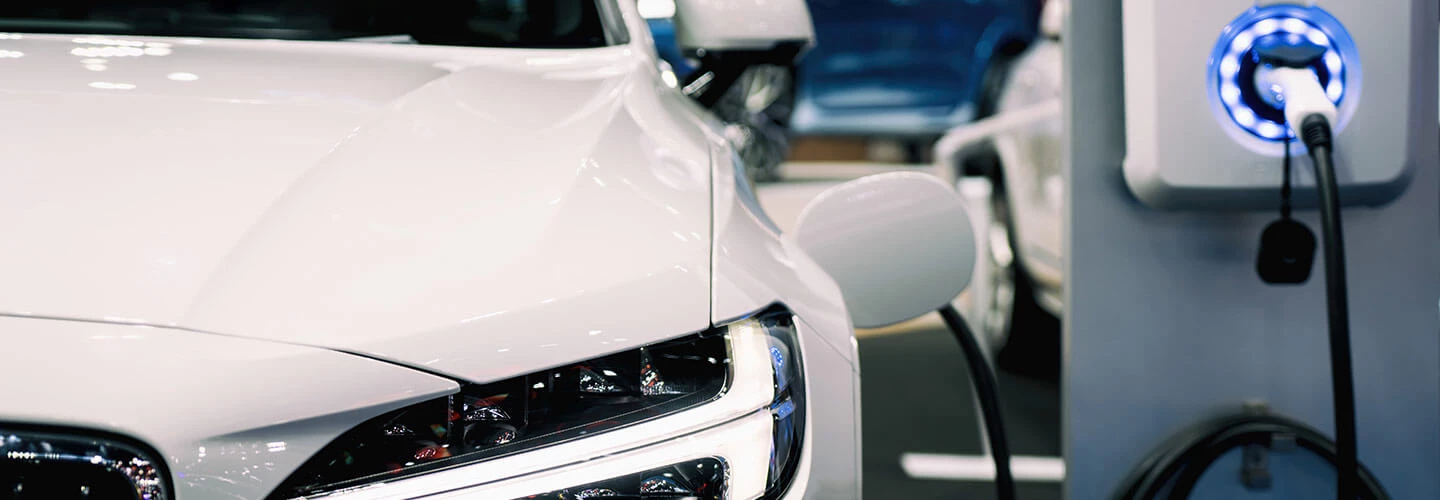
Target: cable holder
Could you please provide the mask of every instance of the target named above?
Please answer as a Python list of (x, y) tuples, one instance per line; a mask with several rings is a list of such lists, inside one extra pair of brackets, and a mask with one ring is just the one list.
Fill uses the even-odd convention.
[(1268, 225), (1262, 233), (1259, 252), (1256, 262), (1256, 271), (1262, 281), (1271, 284), (1297, 285), (1307, 282), (1312, 272), (1317, 246), (1316, 236), (1306, 225), (1292, 218), (1292, 185), (1290, 141), (1288, 137), (1283, 140), (1285, 151), (1282, 167), (1282, 177), (1280, 219)]

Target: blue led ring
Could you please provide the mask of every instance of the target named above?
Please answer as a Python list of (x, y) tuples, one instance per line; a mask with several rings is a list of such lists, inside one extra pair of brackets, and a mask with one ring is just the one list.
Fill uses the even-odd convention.
[(1268, 36), (1284, 36), (1312, 43), (1326, 49), (1320, 64), (1323, 68), (1321, 75), (1327, 95), (1338, 107), (1358, 85), (1358, 57), (1353, 40), (1337, 19), (1319, 7), (1300, 7), (1289, 4), (1252, 8), (1227, 25), (1216, 45), (1209, 62), (1211, 102), (1215, 104), (1222, 120), (1265, 142), (1278, 142), (1293, 135), (1283, 122), (1283, 113), (1267, 104), (1254, 102), (1249, 89), (1253, 88), (1254, 65), (1252, 50), (1258, 40)]

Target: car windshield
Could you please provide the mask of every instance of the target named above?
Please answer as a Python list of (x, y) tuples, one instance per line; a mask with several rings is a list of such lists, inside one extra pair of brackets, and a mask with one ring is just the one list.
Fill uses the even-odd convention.
[(604, 0), (0, 0), (0, 32), (13, 32), (313, 40), (351, 40), (471, 46), (554, 48), (600, 47), (614, 42), (602, 20), (608, 14)]

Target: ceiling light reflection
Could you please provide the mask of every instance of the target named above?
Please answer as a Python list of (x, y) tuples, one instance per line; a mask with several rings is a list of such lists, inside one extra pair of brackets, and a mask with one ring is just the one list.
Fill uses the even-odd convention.
[(78, 56), (92, 58), (121, 57), (132, 57), (145, 55), (145, 50), (140, 48), (132, 47), (123, 47), (105, 46), (103, 47), (87, 47), (71, 49), (70, 54)]
[(107, 90), (132, 90), (136, 88), (136, 85), (128, 83), (120, 83), (110, 82), (97, 81), (89, 83), (89, 86), (93, 88)]
[(198, 75), (193, 73), (183, 72), (175, 72), (167, 75), (167, 79), (175, 81), (195, 81), (199, 79)]
[(72, 39), (72, 43), (83, 44), (131, 47), (141, 47), (145, 46), (145, 42), (130, 40), (124, 40), (102, 37), (81, 37)]
[(577, 60), (574, 56), (537, 56), (528, 58), (524, 61), (527, 65), (536, 66), (550, 66), (570, 64)]

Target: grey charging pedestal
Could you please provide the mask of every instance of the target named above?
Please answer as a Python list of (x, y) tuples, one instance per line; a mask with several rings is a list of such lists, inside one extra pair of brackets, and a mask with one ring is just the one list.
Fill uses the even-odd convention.
[[(1255, 263), (1261, 230), (1278, 216), (1278, 210), (1243, 212), (1164, 211), (1144, 206), (1128, 188), (1121, 171), (1126, 152), (1121, 0), (1072, 1), (1064, 37), (1066, 48), (1067, 211), (1065, 290), (1064, 450), (1067, 468), (1066, 498), (1106, 499), (1134, 466), (1163, 440), (1204, 418), (1240, 411), (1246, 401), (1264, 401), (1272, 411), (1298, 419), (1334, 436), (1322, 270), (1318, 262), (1309, 283), (1299, 286), (1267, 286), (1256, 276)], [(1440, 499), (1440, 229), (1440, 116), (1416, 112), (1408, 127), (1412, 158), (1420, 158), (1408, 187), (1389, 205), (1344, 210), (1360, 457), (1395, 498)], [(1216, 463), (1195, 491), (1195, 498), (1334, 498), (1334, 473), (1327, 463), (1301, 450), (1269, 456), (1274, 482), (1269, 492), (1249, 492), (1240, 483), (1240, 451)], [(1411, 91), (1412, 109), (1437, 110), (1436, 2), (1423, 2), (1416, 16), (1395, 23), (1416, 23), (1429, 38), (1415, 63), (1428, 81)], [(1297, 209), (1296, 217), (1319, 232), (1317, 212)], [(1202, 78), (1204, 61), (1198, 61), (1196, 75)], [(1308, 162), (1297, 160), (1296, 169), (1309, 169)]]

